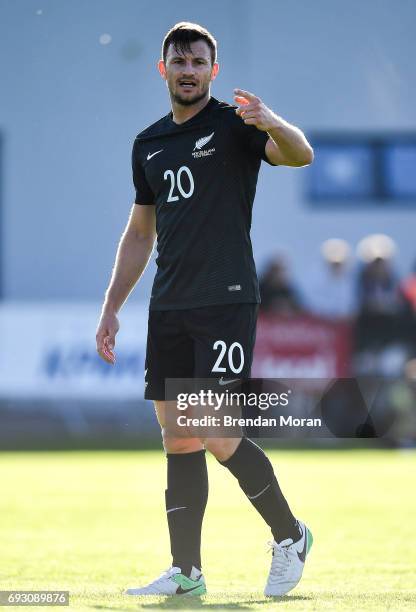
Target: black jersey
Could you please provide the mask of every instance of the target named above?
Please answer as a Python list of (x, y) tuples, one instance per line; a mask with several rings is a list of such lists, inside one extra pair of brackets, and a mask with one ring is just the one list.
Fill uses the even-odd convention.
[(184, 309), (230, 303), (257, 303), (260, 298), (250, 236), (252, 209), (261, 159), (268, 161), (264, 150), (269, 135), (252, 126), (247, 126), (235, 112), (235, 107), (211, 97), (207, 105), (195, 116), (179, 125), (174, 122), (170, 113), (140, 133), (135, 139), (132, 156), (133, 178), (136, 191), (136, 205), (156, 205), (157, 257), (156, 261), (158, 268), (154, 281), (150, 303), (150, 310)]

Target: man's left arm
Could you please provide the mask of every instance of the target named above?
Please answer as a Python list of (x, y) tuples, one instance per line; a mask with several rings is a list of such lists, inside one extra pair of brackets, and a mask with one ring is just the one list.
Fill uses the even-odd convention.
[(311, 164), (314, 156), (313, 149), (300, 129), (290, 124), (277, 115), (262, 102), (260, 98), (245, 90), (235, 89), (235, 100), (240, 107), (235, 111), (242, 119), (246, 125), (252, 125), (261, 131), (265, 131), (269, 136), (265, 150), (267, 158), (272, 164), (298, 167)]

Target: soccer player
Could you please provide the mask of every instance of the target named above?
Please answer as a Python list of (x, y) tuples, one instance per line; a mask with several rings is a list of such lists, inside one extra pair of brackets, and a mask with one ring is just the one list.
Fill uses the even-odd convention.
[(259, 299), (258, 285), (250, 237), (252, 209), (261, 159), (272, 165), (303, 166), (312, 163), (313, 151), (302, 132), (273, 112), (255, 94), (239, 89), (234, 90), (236, 107), (210, 96), (210, 85), (219, 72), (216, 41), (207, 30), (196, 24), (183, 22), (175, 25), (164, 38), (158, 69), (167, 86), (171, 104), (171, 112), (141, 132), (134, 141), (132, 156), (133, 177), (136, 195), (129, 219), (118, 248), (113, 273), (105, 298), (96, 337), (98, 354), (109, 363), (115, 363), (114, 345), (119, 325), (117, 314), (146, 267), (157, 237), (157, 271), (154, 281), (149, 310), (145, 381), (145, 398), (153, 400), (162, 432), (167, 461), (166, 509), (172, 557), (172, 567), (147, 586), (127, 590), (130, 595), (198, 595), (207, 592), (201, 569), (201, 528), (208, 495), (208, 480), (205, 453), (206, 448), (236, 478), (245, 495), (270, 528), (273, 536), (271, 566), (265, 590), (266, 596), (281, 596), (293, 589), (300, 580), (312, 537), (308, 528), (294, 517), (279, 486), (271, 463), (261, 448), (247, 438), (211, 438), (174, 437), (166, 435), (166, 412), (169, 408), (165, 395), (165, 378), (209, 378), (216, 375), (222, 384), (250, 376)]

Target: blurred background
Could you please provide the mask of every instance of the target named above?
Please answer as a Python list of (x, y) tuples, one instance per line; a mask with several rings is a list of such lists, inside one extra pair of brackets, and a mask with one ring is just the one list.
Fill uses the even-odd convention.
[(213, 0), (208, 3), (95, 0), (0, 0), (0, 340), (0, 448), (121, 447), (141, 448), (158, 442), (159, 434), (151, 403), (142, 399), (148, 300), (155, 270), (154, 258), (120, 315), (121, 329), (117, 339), (117, 364), (114, 368), (99, 360), (95, 348), (95, 330), (118, 244), (134, 197), (129, 159), (135, 134), (170, 111), (167, 90), (156, 69), (163, 35), (179, 20), (196, 21), (211, 31), (218, 41), (220, 74), (211, 91), (215, 97), (232, 103), (232, 90), (237, 86), (254, 92), (279, 114), (304, 130), (315, 149), (315, 163), (307, 169), (272, 168), (262, 164), (254, 209), (252, 236), (263, 300), (253, 370), (254, 377), (323, 378), (370, 376), (388, 382), (381, 404), (385, 415), (401, 415), (385, 435), (384, 444), (412, 447), (416, 439), (416, 82), (414, 75), (416, 3), (412, 0), (352, 0), (348, 3), (333, 0), (236, 2)]

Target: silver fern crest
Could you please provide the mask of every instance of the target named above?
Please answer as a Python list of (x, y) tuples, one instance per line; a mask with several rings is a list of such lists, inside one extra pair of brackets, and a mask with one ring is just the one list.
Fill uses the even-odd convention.
[(195, 149), (201, 150), (211, 139), (213, 136), (215, 132), (212, 132), (211, 134), (205, 137), (203, 137), (197, 140), (195, 144), (194, 150), (195, 152)]

